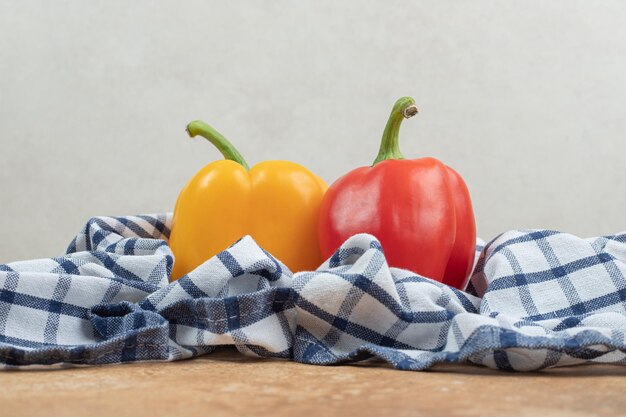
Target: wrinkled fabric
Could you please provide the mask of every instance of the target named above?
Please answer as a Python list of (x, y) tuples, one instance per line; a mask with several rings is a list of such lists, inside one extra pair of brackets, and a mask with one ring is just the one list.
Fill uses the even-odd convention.
[(465, 362), (511, 371), (525, 371), (590, 362), (625, 364), (626, 356), (626, 234), (587, 239), (549, 230), (525, 230), (506, 232), (485, 245), (478, 243), (476, 266), (467, 290), (463, 292), (408, 271), (387, 266), (382, 245), (372, 235), (355, 235), (315, 271), (294, 273), (246, 236), (178, 281), (169, 283), (174, 257), (167, 243), (172, 215), (92, 218), (61, 257), (0, 265), (0, 362), (6, 367), (61, 364), (109, 364), (126, 362), (185, 359), (212, 352), (217, 346), (232, 345), (245, 355), (289, 359), (308, 364), (337, 364), (374, 358), (383, 359), (399, 370), (423, 370), (442, 362)]

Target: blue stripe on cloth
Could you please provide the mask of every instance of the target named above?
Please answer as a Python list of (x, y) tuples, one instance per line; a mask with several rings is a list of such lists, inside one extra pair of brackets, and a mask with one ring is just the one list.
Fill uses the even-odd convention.
[[(324, 321), (325, 321), (337, 329), (347, 334), (358, 338), (367, 342), (377, 344), (385, 338), (384, 334), (377, 333), (377, 332), (364, 326), (354, 323), (342, 318), (334, 316), (322, 310), (301, 297), (296, 302), (296, 306)], [(409, 349), (412, 347), (403, 343), (397, 342), (395, 347), (402, 349)]]
[(443, 284), (434, 283), (432, 280), (419, 276), (416, 275), (402, 278), (395, 281), (397, 284), (414, 283), (427, 283), (433, 285), (444, 287), (448, 290), (454, 293), (457, 298), (467, 312), (474, 313), (478, 313), (477, 305), (473, 302), (472, 302), (468, 296), (468, 293), (461, 291), (455, 288), (449, 287)]
[(128, 228), (138, 236), (141, 237), (152, 237), (154, 233), (151, 233), (135, 222), (128, 218), (120, 217), (116, 217), (116, 220)]
[(190, 297), (195, 298), (207, 297), (209, 295), (206, 293), (196, 285), (192, 279), (187, 276), (184, 276), (175, 283), (186, 292)]
[(578, 312), (595, 311), (599, 310), (604, 306), (606, 306), (625, 303), (626, 299), (626, 288), (620, 290), (576, 304), (552, 311), (548, 313), (534, 315), (528, 317), (529, 320), (538, 321), (560, 318), (582, 314)]
[(236, 277), (242, 275), (244, 272), (242, 268), (238, 262), (232, 254), (227, 251), (224, 251), (217, 254), (217, 257), (228, 270), (232, 277)]
[(103, 266), (112, 272), (117, 276), (126, 280), (143, 281), (143, 279), (120, 265), (112, 256), (107, 253), (103, 252), (95, 252), (92, 254), (102, 262)]
[[(48, 312), (51, 305), (51, 300), (47, 298), (43, 298), (26, 294), (23, 294), (5, 289), (0, 289), (0, 303), (4, 302), (5, 304), (26, 307), (37, 310)], [(86, 308), (63, 302), (56, 302), (52, 304), (55, 310), (58, 310), (58, 314), (80, 318), (84, 318), (88, 309)]]
[(561, 265), (557, 268), (560, 272), (556, 273), (553, 269), (544, 270), (535, 272), (528, 272), (524, 271), (511, 275), (506, 275), (498, 278), (490, 284), (490, 291), (501, 290), (521, 286), (528, 286), (531, 284), (542, 283), (551, 280), (561, 278), (563, 271), (566, 275), (570, 275), (575, 272), (591, 268), (612, 261), (611, 257), (593, 255), (595, 256), (587, 256), (565, 264)]
[(57, 341), (57, 337), (60, 317), (63, 311), (63, 301), (69, 291), (71, 284), (71, 278), (67, 275), (61, 275), (54, 290), (54, 292), (47, 309), (48, 313), (48, 317), (44, 331), (44, 343), (54, 343)]
[(72, 274), (78, 275), (79, 273), (79, 269), (77, 265), (70, 259), (66, 258), (57, 258), (53, 260), (58, 261), (59, 265), (57, 269), (60, 269), (59, 273)]
[(142, 215), (137, 216), (141, 218), (146, 221), (152, 224), (155, 228), (162, 236), (153, 236), (160, 238), (168, 239), (170, 235), (170, 229), (162, 220), (157, 217)]
[(238, 329), (240, 327), (239, 306), (239, 301), (237, 297), (228, 297), (224, 299), (224, 304), (226, 312), (228, 323), (228, 330), (231, 331)]

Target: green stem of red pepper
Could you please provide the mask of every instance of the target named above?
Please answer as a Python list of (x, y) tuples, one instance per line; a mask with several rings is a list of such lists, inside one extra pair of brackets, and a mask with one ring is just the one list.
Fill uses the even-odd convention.
[(398, 140), (400, 125), (405, 118), (410, 118), (418, 113), (418, 109), (415, 105), (415, 101), (410, 97), (402, 97), (396, 101), (394, 105), (383, 133), (379, 152), (373, 164), (374, 165), (385, 160), (392, 159), (405, 159), (400, 150)]
[(246, 170), (250, 169), (244, 158), (232, 144), (221, 134), (213, 128), (204, 122), (197, 120), (188, 124), (186, 130), (190, 137), (194, 137), (198, 135), (203, 137), (213, 144), (222, 154), (225, 159), (234, 161), (243, 166)]

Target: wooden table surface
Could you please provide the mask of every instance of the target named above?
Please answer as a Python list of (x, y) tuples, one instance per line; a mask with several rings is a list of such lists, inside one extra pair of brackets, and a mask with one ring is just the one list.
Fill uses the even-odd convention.
[(394, 370), (380, 363), (325, 367), (299, 364), (285, 361), (247, 358), (233, 351), (222, 351), (191, 360), (169, 363), (149, 363), (47, 370), (0, 371), (0, 413), (3, 417), (72, 416), (134, 416), (270, 416), (277, 417), (291, 415), (345, 416), (356, 415), (391, 416), (520, 416), (539, 417), (562, 416), (626, 416), (626, 366), (590, 365), (550, 370), (537, 373), (505, 373), (474, 366), (440, 365), (427, 372), (407, 372)]

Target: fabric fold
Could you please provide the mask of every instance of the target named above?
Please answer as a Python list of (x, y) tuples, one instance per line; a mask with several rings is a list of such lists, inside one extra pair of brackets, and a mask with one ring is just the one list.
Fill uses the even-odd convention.
[(385, 360), (397, 369), (422, 370), (442, 362), (467, 362), (510, 371), (524, 371), (591, 362), (626, 364), (626, 234), (587, 239), (549, 230), (521, 230), (504, 233), (485, 245), (478, 241), (476, 266), (467, 290), (463, 292), (408, 271), (389, 267), (380, 243), (372, 235), (356, 235), (346, 241), (336, 253), (315, 271), (293, 273), (247, 235), (176, 282), (169, 283), (174, 257), (167, 244), (172, 215), (125, 216), (92, 218), (61, 257), (0, 265), (0, 362), (7, 366), (66, 364), (100, 364), (155, 360), (178, 360), (209, 353), (218, 346), (231, 345), (246, 355), (289, 359), (304, 363), (325, 365), (373, 359)]

